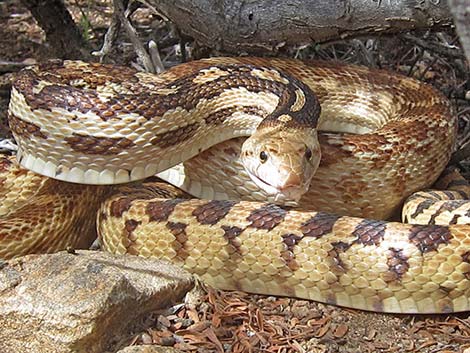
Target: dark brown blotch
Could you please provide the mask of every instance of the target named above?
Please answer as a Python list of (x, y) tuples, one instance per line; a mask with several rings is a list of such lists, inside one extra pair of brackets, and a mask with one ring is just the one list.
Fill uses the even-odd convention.
[(170, 230), (170, 231), (177, 239), (179, 241), (182, 243), (186, 242), (188, 238), (187, 237), (186, 230), (187, 224), (179, 222), (169, 222), (166, 224), (166, 228)]
[(352, 244), (341, 241), (331, 243), (333, 248), (328, 252), (328, 257), (330, 261), (330, 266), (333, 271), (336, 275), (341, 275), (348, 271), (348, 268), (341, 258), (340, 254), (346, 252), (350, 248)]
[(293, 252), (294, 247), (298, 244), (303, 237), (292, 233), (290, 233), (282, 235), (283, 241), (283, 242), (286, 246), (286, 250)]
[(448, 200), (456, 200), (458, 198), (456, 194), (452, 191), (448, 190), (442, 190), (441, 192), (445, 195)]
[(187, 224), (179, 222), (167, 222), (166, 227), (175, 237), (175, 241), (171, 244), (176, 253), (178, 257), (182, 259), (182, 260), (186, 259), (189, 255), (189, 253), (185, 245), (188, 239), (186, 231)]
[(154, 201), (150, 202), (147, 204), (145, 213), (149, 216), (149, 221), (167, 221), (169, 217), (174, 210), (177, 205), (186, 200), (178, 199), (170, 199), (172, 200)]
[(43, 139), (47, 139), (47, 135), (42, 132), (40, 127), (30, 122), (26, 122), (15, 115), (10, 113), (8, 113), (9, 126), (11, 130), (15, 135), (30, 139), (33, 136), (38, 137)]
[(129, 210), (131, 206), (133, 199), (131, 198), (126, 197), (122, 197), (111, 202), (110, 211), (110, 215), (113, 217), (120, 217), (124, 214), (123, 213)]
[(449, 225), (453, 225), (458, 223), (458, 221), (461, 216), (462, 215), (455, 214), (449, 222)]
[(247, 220), (251, 222), (250, 227), (258, 229), (271, 230), (283, 221), (286, 215), (287, 211), (280, 207), (276, 205), (272, 204), (267, 204), (257, 209), (253, 210), (247, 218)]
[(133, 231), (143, 222), (132, 219), (129, 219), (125, 221), (125, 230), (127, 238), (131, 240), (135, 240), (133, 238)]
[(435, 200), (442, 200), (442, 197), (438, 192), (430, 190), (429, 191), (425, 192), (429, 195)]
[(310, 237), (319, 238), (324, 235), (331, 233), (333, 227), (336, 222), (342, 216), (322, 212), (318, 212), (310, 219), (302, 224), (300, 229), (304, 235)]
[(387, 255), (387, 259), (388, 273), (385, 274), (384, 279), (387, 282), (391, 282), (401, 280), (404, 275), (409, 269), (408, 257), (404, 254), (402, 249), (393, 248), (389, 248)]
[(208, 202), (197, 207), (192, 213), (192, 214), (197, 220), (200, 224), (213, 225), (217, 223), (226, 216), (231, 209), (237, 202), (228, 200), (213, 200)]
[(236, 226), (229, 226), (223, 225), (222, 228), (224, 231), (224, 238), (229, 239), (227, 240), (232, 240), (239, 236), (243, 231), (243, 229)]
[(131, 147), (135, 146), (134, 142), (126, 138), (120, 137), (99, 137), (77, 133), (73, 133), (73, 135), (64, 138), (65, 141), (74, 151), (90, 155), (115, 155)]
[(371, 246), (371, 245), (378, 246), (381, 242), (385, 234), (385, 230), (388, 222), (377, 220), (371, 220), (365, 219), (358, 224), (352, 234), (353, 236), (357, 237), (354, 243), (364, 244), (362, 245)]
[(223, 225), (222, 228), (224, 232), (224, 237), (228, 242), (235, 250), (235, 252), (239, 254), (241, 253), (240, 248), (240, 243), (237, 239), (238, 236), (245, 230), (236, 226), (229, 226)]
[(285, 244), (285, 249), (281, 252), (281, 256), (290, 270), (293, 271), (297, 270), (300, 266), (295, 259), (294, 249), (298, 243), (302, 240), (303, 237), (292, 233), (282, 235), (284, 246)]
[[(426, 199), (421, 202), (418, 205), (413, 213), (410, 217), (413, 219), (415, 218), (426, 210), (433, 206), (435, 202), (434, 200), (433, 200)], [(410, 198), (409, 200), (412, 200), (411, 197), (413, 197), (412, 195)]]
[[(434, 212), (431, 216), (429, 221), (428, 224), (432, 225), (436, 224), (436, 218), (440, 215), (445, 212), (449, 212), (451, 213), (458, 209), (459, 208), (467, 204), (468, 204), (468, 200), (448, 200), (450, 201), (443, 202), (439, 209)], [(448, 224), (453, 224), (451, 220)], [(454, 215), (454, 218), (459, 215)]]
[(410, 231), (409, 240), (419, 249), (421, 253), (425, 253), (437, 250), (441, 244), (447, 244), (450, 242), (451, 234), (448, 227), (444, 226), (436, 225), (412, 225)]

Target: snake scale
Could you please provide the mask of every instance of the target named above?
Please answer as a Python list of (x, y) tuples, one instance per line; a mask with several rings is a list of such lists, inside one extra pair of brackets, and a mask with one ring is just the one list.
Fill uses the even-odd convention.
[[(456, 118), (447, 100), (432, 87), (401, 75), (357, 66), (317, 61), (303, 62), (290, 59), (212, 58), (179, 65), (159, 75), (136, 72), (128, 68), (57, 60), (23, 70), (13, 84), (8, 121), (20, 148), (17, 158), (22, 166), (44, 176), (27, 171), (6, 156), (0, 160), (0, 257), (8, 258), (32, 252), (56, 251), (67, 246), (84, 246), (94, 235), (95, 213), (99, 240), (106, 251), (162, 258), (182, 266), (218, 288), (296, 297), (365, 310), (402, 313), (438, 313), (470, 310), (470, 233), (467, 183), (447, 170), (438, 181), (439, 191), (423, 191), (436, 181), (449, 160), (456, 137)], [(384, 220), (394, 216), (407, 198), (403, 214), (412, 224)], [(158, 181), (133, 182), (157, 174), (177, 187)], [(80, 184), (127, 184), (118, 186)]]

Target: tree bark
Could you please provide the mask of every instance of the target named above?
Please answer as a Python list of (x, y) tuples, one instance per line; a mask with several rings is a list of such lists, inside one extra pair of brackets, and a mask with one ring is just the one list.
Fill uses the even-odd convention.
[(451, 25), (452, 18), (445, 1), (432, 0), (226, 0), (146, 0), (163, 15), (175, 23), (180, 30), (205, 46), (229, 52), (241, 52), (256, 53), (276, 50), (286, 45), (299, 45), (373, 33), (390, 33), (414, 29)]
[(453, 15), (458, 35), (462, 46), (466, 54), (467, 61), (470, 65), (470, 5), (468, 0), (448, 0), (451, 11)]
[(62, 0), (22, 0), (22, 3), (26, 6), (40, 26), (45, 31), (46, 39), (52, 50), (52, 56), (65, 59), (85, 59), (89, 57), (89, 51), (78, 29), (65, 6)]

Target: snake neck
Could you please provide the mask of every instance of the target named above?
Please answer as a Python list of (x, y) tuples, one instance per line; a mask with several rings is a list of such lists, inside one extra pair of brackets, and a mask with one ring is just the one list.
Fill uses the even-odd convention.
[(194, 70), (175, 79), (168, 79), (175, 73), (170, 70), (163, 77), (132, 74), (127, 69), (119, 76), (119, 69), (113, 66), (68, 62), (24, 70), (13, 86), (9, 112), (9, 121), (20, 148), (19, 160), (23, 166), (40, 174), (61, 180), (89, 184), (114, 184), (143, 179), (191, 158), (207, 148), (231, 138), (251, 135), (258, 127), (315, 128), (318, 120), (319, 110), (318, 102), (311, 90), (298, 80), (275, 69), (252, 65), (212, 65)]

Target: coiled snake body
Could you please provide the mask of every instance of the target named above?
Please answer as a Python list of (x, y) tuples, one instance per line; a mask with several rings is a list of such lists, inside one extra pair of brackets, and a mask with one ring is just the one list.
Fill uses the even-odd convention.
[[(88, 184), (115, 184), (141, 179), (161, 171), (160, 176), (202, 199), (189, 199), (186, 193), (163, 183), (137, 184), (115, 187), (70, 184), (37, 176), (18, 167), (5, 157), (0, 165), (0, 195), (10, 197), (21, 188), (22, 203), (18, 209), (5, 208), (0, 223), (0, 256), (7, 258), (33, 251), (54, 251), (67, 245), (75, 246), (90, 226), (90, 214), (98, 210), (98, 231), (104, 250), (157, 257), (176, 262), (217, 287), (260, 293), (299, 297), (360, 309), (389, 312), (446, 312), (470, 310), (470, 228), (468, 224), (468, 188), (462, 180), (450, 179), (450, 172), (441, 177), (441, 186), (449, 190), (414, 193), (432, 185), (447, 164), (455, 139), (455, 118), (446, 99), (430, 87), (411, 79), (379, 70), (322, 62), (303, 63), (295, 60), (247, 58), (216, 58), (180, 65), (158, 76), (110, 66), (75, 62), (56, 62), (24, 70), (14, 83), (8, 119), (20, 149), (18, 159), (24, 167), (55, 179)], [(393, 216), (406, 198), (411, 195), (404, 212), (416, 225), (381, 220)], [(14, 180), (27, 180), (30, 189), (16, 185)], [(291, 206), (287, 207), (259, 201), (265, 199)], [(31, 206), (29, 198), (32, 194), (40, 201)]]

